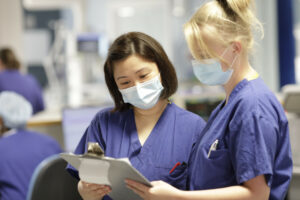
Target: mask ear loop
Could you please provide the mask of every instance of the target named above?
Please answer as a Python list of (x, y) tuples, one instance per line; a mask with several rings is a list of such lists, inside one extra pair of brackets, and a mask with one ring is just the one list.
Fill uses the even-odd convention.
[(223, 58), (223, 56), (227, 53), (229, 46), (223, 51), (223, 53), (219, 56)]
[[(236, 55), (230, 66), (226, 71), (230, 70), (230, 68), (231, 70), (236, 60), (239, 56), (240, 55)], [(223, 57), (227, 52), (229, 47), (227, 47), (220, 56), (220, 57), (224, 58)]]
[(240, 56), (238, 55), (237, 54), (232, 62), (231, 66), (230, 67), (231, 70), (233, 66), (236, 61), (236, 59)]

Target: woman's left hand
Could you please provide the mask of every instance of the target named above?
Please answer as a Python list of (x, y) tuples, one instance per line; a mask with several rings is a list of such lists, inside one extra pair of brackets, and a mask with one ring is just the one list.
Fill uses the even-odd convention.
[(151, 181), (152, 187), (144, 186), (146, 185), (130, 180), (127, 179), (125, 182), (126, 182), (128, 188), (129, 188), (145, 200), (162, 200), (160, 199), (168, 200), (172, 200), (176, 199), (176, 198), (180, 192), (181, 191), (172, 186), (162, 181)]

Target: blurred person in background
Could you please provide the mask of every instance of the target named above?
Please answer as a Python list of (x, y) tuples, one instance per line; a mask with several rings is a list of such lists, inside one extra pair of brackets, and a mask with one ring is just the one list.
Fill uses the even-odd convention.
[(4, 48), (0, 50), (0, 92), (5, 91), (13, 91), (21, 95), (27, 99), (31, 103), (33, 110), (33, 114), (38, 112), (44, 110), (44, 102), (42, 94), (42, 91), (40, 86), (34, 77), (20, 73), (20, 67), (21, 67), (20, 63), (12, 50), (8, 48)]
[(60, 153), (62, 151), (59, 144), (53, 139), (48, 136), (26, 130), (25, 128), (27, 120), (32, 116), (32, 105), (23, 97), (16, 93), (8, 91), (0, 92), (0, 200), (24, 200), (26, 197), (30, 180), (33, 173), (38, 164), (46, 158), (52, 155)]

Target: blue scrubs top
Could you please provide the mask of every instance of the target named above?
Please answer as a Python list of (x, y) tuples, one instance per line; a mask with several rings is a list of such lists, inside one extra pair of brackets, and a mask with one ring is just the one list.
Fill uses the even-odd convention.
[[(283, 108), (276, 98), (266, 86), (260, 77), (251, 81), (243, 80), (235, 87), (230, 96), (226, 106), (225, 101), (221, 102), (211, 115), (203, 132), (201, 137), (196, 144), (192, 154), (189, 171), (190, 181), (189, 185), (191, 190), (198, 190), (219, 188), (241, 184), (260, 175), (265, 175), (267, 183), (271, 190), (269, 199), (276, 199), (281, 200), (285, 197), (292, 175), (292, 160), (289, 136), (288, 123)], [(209, 156), (209, 149), (216, 140), (219, 140), (215, 150), (212, 150)]]
[(18, 130), (15, 134), (5, 137), (0, 137), (0, 200), (22, 200), (26, 199), (28, 189), (31, 177), (35, 169), (40, 162), (46, 158), (52, 155), (60, 153), (62, 151), (58, 143), (54, 139), (42, 134), (24, 130)]
[(33, 77), (29, 75), (25, 75), (21, 74), (18, 70), (5, 70), (0, 72), (0, 92), (5, 91), (12, 91), (17, 93), (21, 95), (30, 102), (33, 108), (33, 112), (34, 114), (40, 111), (44, 110), (44, 101), (42, 95), (42, 91), (37, 81)]
[[(111, 113), (111, 108), (100, 111), (95, 117), (87, 129), (75, 151), (76, 154), (81, 154), (86, 152), (88, 141), (94, 142), (98, 142), (105, 152), (105, 156), (119, 158), (128, 157), (132, 165), (139, 171), (149, 180), (163, 180), (180, 189), (186, 189), (187, 181), (187, 165), (193, 144), (195, 143), (205, 124), (205, 121), (197, 115), (180, 108), (172, 103), (167, 106), (143, 146), (141, 144), (139, 140), (135, 124), (134, 113), (132, 109), (122, 112)], [(68, 165), (69, 171), (78, 178), (78, 172)], [(170, 174), (169, 172), (177, 162), (182, 163)]]

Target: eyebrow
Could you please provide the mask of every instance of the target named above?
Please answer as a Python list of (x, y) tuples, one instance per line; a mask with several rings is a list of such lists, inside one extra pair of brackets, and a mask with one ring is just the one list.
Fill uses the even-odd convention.
[[(146, 67), (144, 67), (135, 72), (135, 74), (136, 74), (148, 68)], [(116, 79), (118, 80), (125, 78), (129, 78), (126, 76), (121, 76)]]
[(148, 67), (144, 67), (142, 68), (134, 73), (136, 73), (136, 74), (144, 70), (145, 69), (149, 68)]
[(118, 80), (123, 78), (127, 78), (127, 76), (121, 76), (116, 79)]

